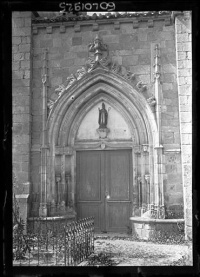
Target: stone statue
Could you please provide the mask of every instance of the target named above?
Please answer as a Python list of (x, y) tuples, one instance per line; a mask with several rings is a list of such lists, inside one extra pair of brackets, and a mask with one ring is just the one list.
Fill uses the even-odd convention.
[(99, 109), (99, 118), (98, 122), (99, 124), (99, 128), (107, 128), (108, 113), (106, 109), (105, 110), (105, 105), (106, 104), (102, 103), (102, 109)]

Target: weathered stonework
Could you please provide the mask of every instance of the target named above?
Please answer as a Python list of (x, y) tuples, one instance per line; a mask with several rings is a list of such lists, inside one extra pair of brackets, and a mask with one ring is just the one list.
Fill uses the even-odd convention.
[[(154, 215), (163, 218), (182, 218), (184, 209), (186, 236), (190, 237), (191, 228), (191, 150), (191, 30), (189, 25), (190, 19), (188, 14), (179, 14), (172, 23), (170, 12), (157, 13), (129, 16), (83, 17), (77, 21), (62, 16), (51, 20), (41, 18), (33, 19), (30, 12), (14, 12), (13, 17), (13, 166), (20, 184), (30, 182), (30, 216), (39, 216), (39, 203), (46, 215), (62, 215), (75, 207), (76, 149), (112, 149), (112, 147), (127, 147), (132, 149), (135, 167), (134, 171), (133, 216), (140, 216), (151, 209), (150, 204), (155, 208)], [(96, 118), (96, 109), (102, 100), (113, 108), (111, 113), (122, 117), (127, 126), (122, 130), (109, 122), (109, 132), (104, 138), (95, 133), (98, 127), (92, 119), (88, 125), (87, 118)], [(97, 34), (102, 44), (100, 49), (95, 40)], [(44, 51), (47, 51), (45, 72), (44, 71)], [(139, 189), (146, 197), (138, 198)], [(82, 126), (87, 129), (87, 134), (82, 131)], [(63, 199), (59, 198), (64, 188)], [(56, 203), (58, 197), (61, 204)], [(126, 131), (126, 137), (121, 135)], [(22, 194), (20, 188), (18, 194)]]
[(14, 12), (12, 20), (12, 34), (13, 56), (12, 92), (13, 94), (13, 162), (13, 171), (15, 174), (17, 179), (18, 187), (15, 192), (17, 200), (18, 200), (22, 219), (26, 222), (27, 217), (29, 214), (30, 203), (28, 203), (29, 199), (31, 183), (30, 182), (30, 164), (31, 134), (31, 124), (32, 120), (31, 111), (31, 82), (32, 66), (31, 45), (32, 41), (31, 26), (31, 12)]
[(175, 21), (175, 33), (176, 42), (177, 74), (178, 89), (179, 107), (179, 114), (180, 134), (181, 138), (182, 170), (183, 173), (182, 178), (184, 194), (184, 203), (185, 231), (186, 239), (192, 239), (192, 85), (191, 81), (192, 77), (192, 59), (191, 26), (191, 16), (190, 12), (185, 12), (184, 15), (180, 15), (176, 16)]

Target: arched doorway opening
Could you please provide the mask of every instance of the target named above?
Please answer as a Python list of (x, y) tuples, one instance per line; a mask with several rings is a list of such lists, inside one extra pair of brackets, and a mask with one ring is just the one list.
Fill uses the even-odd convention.
[[(46, 196), (47, 202), (53, 202), (65, 206), (65, 212), (70, 209), (77, 213), (80, 218), (84, 209), (79, 198), (81, 189), (83, 189), (82, 197), (87, 189), (92, 193), (92, 185), (87, 188), (87, 182), (80, 184), (85, 177), (95, 181), (100, 184), (94, 188), (93, 194), (100, 195), (99, 201), (101, 202), (96, 210), (96, 214), (100, 214), (95, 228), (102, 230), (113, 230), (117, 228), (124, 230), (125, 223), (119, 226), (119, 218), (116, 217), (117, 211), (121, 210), (121, 217), (127, 218), (127, 223), (129, 217), (134, 215), (136, 216), (147, 210), (149, 205), (156, 201), (155, 189), (154, 182), (155, 178), (154, 147), (157, 141), (157, 127), (153, 113), (144, 96), (121, 77), (111, 72), (98, 68), (92, 72), (83, 77), (80, 82), (73, 85), (61, 96), (59, 100), (54, 106), (49, 116), (48, 123), (48, 137), (49, 149), (47, 163), (47, 185)], [(103, 101), (108, 109), (110, 107), (108, 126), (109, 131), (105, 138), (97, 132), (99, 126), (98, 123), (99, 108)], [(92, 200), (83, 197), (82, 201), (88, 201), (84, 216), (87, 214), (86, 210), (91, 211)], [(96, 164), (102, 167), (97, 173), (90, 168)], [(107, 196), (111, 197), (111, 200), (105, 202)], [(88, 158), (88, 162), (86, 168), (84, 163)], [(85, 174), (94, 171), (92, 175)], [(111, 205), (112, 198), (115, 203)], [(94, 159), (94, 164), (90, 161)], [(121, 165), (125, 165), (123, 170)], [(112, 177), (112, 172), (116, 172)], [(95, 176), (99, 176), (97, 181)], [(105, 222), (102, 217), (106, 217)], [(124, 206), (121, 204), (124, 200)], [(123, 189), (120, 190), (121, 185)]]

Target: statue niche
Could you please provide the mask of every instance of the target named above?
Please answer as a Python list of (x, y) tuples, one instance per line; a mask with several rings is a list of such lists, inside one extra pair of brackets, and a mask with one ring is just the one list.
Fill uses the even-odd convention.
[(98, 121), (99, 127), (97, 130), (98, 134), (99, 134), (99, 138), (106, 138), (109, 132), (109, 129), (107, 127), (108, 118), (108, 114), (110, 107), (107, 112), (107, 109), (106, 111), (105, 105), (106, 104), (102, 103), (102, 108), (100, 109), (99, 107), (99, 117)]

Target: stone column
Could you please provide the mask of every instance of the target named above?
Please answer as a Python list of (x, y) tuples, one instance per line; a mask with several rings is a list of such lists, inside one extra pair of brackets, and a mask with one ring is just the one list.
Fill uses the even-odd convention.
[(192, 47), (191, 36), (192, 38), (191, 29), (191, 12), (185, 12), (183, 13), (175, 13), (175, 29), (176, 49), (177, 71), (178, 88), (179, 106), (179, 115), (180, 127), (181, 145), (182, 167), (182, 177), (184, 196), (184, 205), (185, 227), (185, 239), (192, 239)]
[(47, 142), (47, 132), (46, 128), (47, 116), (47, 89), (48, 85), (47, 80), (47, 49), (45, 49), (44, 52), (44, 58), (42, 77), (42, 128), (42, 135), (41, 156), (41, 196), (40, 201), (39, 216), (47, 216), (47, 153), (48, 149)]
[(154, 169), (155, 175), (154, 173), (155, 180), (154, 178), (155, 188), (155, 210), (157, 214), (157, 218), (163, 218), (165, 217), (164, 210), (164, 201), (163, 180), (163, 147), (161, 141), (162, 138), (161, 133), (161, 115), (162, 101), (161, 103), (162, 97), (162, 86), (160, 80), (161, 73), (160, 72), (160, 53), (159, 44), (156, 44), (155, 49), (154, 64), (155, 92), (156, 105), (155, 108), (156, 112), (157, 130), (157, 145), (155, 145), (154, 150), (154, 156), (155, 160), (154, 165)]

